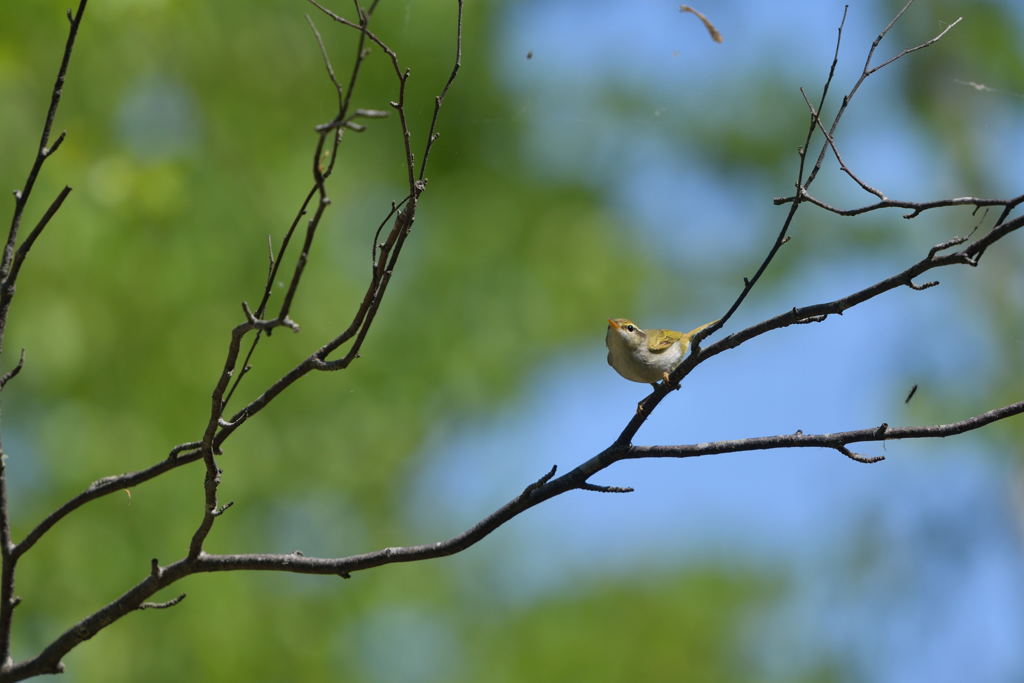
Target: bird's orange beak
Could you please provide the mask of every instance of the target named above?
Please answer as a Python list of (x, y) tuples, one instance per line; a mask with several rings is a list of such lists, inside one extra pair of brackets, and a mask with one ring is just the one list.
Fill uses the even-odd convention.
[(615, 320), (611, 319), (607, 319), (610, 326), (617, 330), (621, 329), (620, 327)]

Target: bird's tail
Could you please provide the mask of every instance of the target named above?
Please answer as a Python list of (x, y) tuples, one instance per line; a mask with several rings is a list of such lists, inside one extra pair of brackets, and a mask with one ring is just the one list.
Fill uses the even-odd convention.
[(697, 334), (703, 330), (719, 322), (720, 318), (710, 322), (702, 325), (688, 332), (685, 336), (688, 340), (693, 338)]

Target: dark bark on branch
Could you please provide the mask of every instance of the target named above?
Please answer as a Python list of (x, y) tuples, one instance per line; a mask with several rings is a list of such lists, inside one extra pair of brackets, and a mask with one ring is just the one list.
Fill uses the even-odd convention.
[[(18, 236), (23, 216), (38, 177), (47, 159), (58, 150), (65, 138), (65, 133), (61, 132), (51, 146), (50, 136), (60, 102), (74, 44), (88, 0), (81, 0), (74, 15), (68, 9), (67, 16), (70, 26), (63, 53), (51, 94), (36, 155), (23, 187), (15, 192), (15, 206), (0, 265), (0, 351), (4, 348), (7, 323), (21, 267), (29, 252), (71, 191), (71, 187), (64, 187), (25, 239), (18, 246)], [(6, 453), (0, 445), (0, 661), (0, 671), (8, 666), (11, 660), (10, 649), (14, 610), (19, 601), (15, 594), (15, 574), (18, 557), (11, 537), (7, 491)], [(21, 371), (24, 361), (23, 349), (17, 365), (0, 379), (0, 390)]]

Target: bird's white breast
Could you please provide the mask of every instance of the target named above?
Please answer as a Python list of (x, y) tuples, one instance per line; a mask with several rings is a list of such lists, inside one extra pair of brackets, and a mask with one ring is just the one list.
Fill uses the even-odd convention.
[(632, 353), (627, 344), (618, 335), (610, 336), (608, 362), (620, 375), (629, 380), (637, 382), (654, 383), (661, 379), (664, 373), (672, 371), (682, 360), (684, 354), (678, 340), (662, 353), (652, 353), (645, 345)]

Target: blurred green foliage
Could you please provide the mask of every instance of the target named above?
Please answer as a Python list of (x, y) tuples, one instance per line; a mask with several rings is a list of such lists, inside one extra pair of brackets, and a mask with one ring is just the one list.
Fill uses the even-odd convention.
[[(300, 3), (92, 3), (86, 14), (57, 123), (69, 136), (37, 185), (28, 222), (64, 182), (73, 186), (72, 201), (40, 242), (20, 283), (5, 350), (28, 348), (28, 366), (6, 396), (4, 445), (11, 454), (13, 523), (19, 537), (55, 505), (104, 474), (144, 467), (163, 456), (171, 445), (196, 437), (241, 299), (256, 301), (266, 267), (267, 235), (276, 244), (309, 183), (314, 124), (330, 119), (334, 98)], [(532, 180), (517, 154), (514, 125), (484, 139), (466, 133), (508, 104), (490, 76), (484, 50), (492, 8), (475, 6), (466, 16), (466, 64), (448, 101), (416, 229), (361, 359), (348, 373), (307, 378), (226, 447), (223, 495), (239, 513), (210, 539), (210, 550), (349, 554), (386, 544), (417, 541), (402, 532), (402, 498), (413, 455), (438, 419), (480, 411), (522, 384), (525, 368), (568, 340), (593, 335), (609, 311), (627, 308), (644, 276), (643, 264), (590, 191), (564, 183), (556, 187)], [(352, 584), (307, 577), (223, 576), (187, 581), (190, 609), (125, 619), (68, 657), (69, 675), (81, 680), (315, 680), (372, 678), (371, 663), (348, 659), (346, 642), (382, 599), (444, 611), (445, 571), (431, 568), (361, 578)], [(200, 468), (193, 467), (86, 507), (45, 538), (23, 562), (15, 656), (23, 657), (142, 577), (151, 556), (168, 562), (180, 556), (201, 509)], [(293, 312), (303, 333), (275, 335), (263, 344), (239, 397), (243, 401), (346, 325), (367, 281), (372, 230), (402, 192), (401, 138), (394, 120), (372, 121), (368, 133), (347, 136), (331, 186), (333, 203)], [(30, 161), (66, 29), (61, 2), (5, 3), (0, 10), (1, 185), (18, 187)], [(384, 4), (375, 23), (414, 73), (407, 98), (417, 149), (454, 52), (454, 15), (448, 3)], [(397, 92), (389, 64), (376, 53), (368, 62), (354, 99), (357, 106), (384, 109)], [(344, 81), (356, 34), (315, 16)]]
[[(21, 279), (2, 360), (6, 368), (24, 347), (28, 365), (5, 392), (3, 436), (13, 475), (13, 527), (18, 538), (55, 506), (100, 476), (146, 467), (173, 445), (197, 437), (241, 300), (257, 301), (266, 268), (267, 235), (276, 245), (309, 185), (314, 124), (330, 119), (334, 97), (299, 2), (93, 1), (86, 15), (57, 123), (69, 138), (46, 167), (30, 207), (29, 224), (66, 182), (75, 191), (36, 247)], [(402, 505), (418, 452), (436, 425), (503, 408), (523, 385), (527, 369), (564, 347), (599, 338), (608, 315), (653, 309), (644, 292), (672, 285), (675, 309), (697, 309), (701, 294), (650, 241), (629, 230), (592, 184), (538, 173), (521, 150), (526, 122), (501, 83), (490, 51), (500, 29), (501, 4), (471, 1), (466, 8), (464, 67), (446, 102), (416, 227), (361, 358), (345, 373), (309, 377), (292, 388), (226, 444), (222, 498), (238, 502), (213, 531), (208, 549), (338, 555), (430, 539), (410, 538)], [(70, 680), (487, 680), (751, 680), (751, 664), (736, 655), (747, 619), (777, 589), (772, 580), (710, 569), (579, 585), (570, 595), (506, 608), (499, 600), (471, 600), (450, 568), (464, 560), (367, 571), (346, 582), (322, 578), (241, 574), (191, 577), (181, 587), (190, 597), (175, 610), (127, 616), (66, 658)], [(20, 564), (14, 656), (21, 659), (144, 576), (151, 556), (167, 563), (181, 556), (201, 511), (201, 470), (193, 466), (86, 507), (56, 527)], [(367, 281), (372, 231), (402, 190), (401, 140), (395, 120), (372, 121), (364, 134), (347, 134), (330, 188), (333, 200), (293, 311), (302, 333), (279, 332), (262, 344), (237, 400), (246, 400), (346, 325)], [(19, 187), (31, 161), (66, 28), (63, 1), (37, 0), (0, 4), (0, 188)], [(736, 168), (791, 183), (793, 149), (805, 124), (774, 96), (780, 84), (760, 73), (731, 86), (767, 103), (761, 110), (692, 111), (665, 132), (666, 144), (691, 136), (712, 169)], [(453, 3), (383, 3), (374, 24), (413, 72), (408, 95), (412, 128), (420, 148), (436, 93), (451, 67)], [(968, 112), (934, 107), (928, 76), (945, 69), (936, 50), (911, 63), (903, 82), (936, 136), (955, 137), (971, 169)], [(839, 238), (810, 236), (782, 253), (779, 274), (816, 250), (871, 250), (892, 233), (871, 218)], [(1006, 65), (1004, 83), (1020, 89), (1013, 36), (975, 28), (956, 53)], [(389, 63), (374, 53), (356, 91), (356, 106), (385, 109), (396, 90)], [(343, 81), (356, 36), (313, 14)], [(749, 262), (702, 270), (704, 291), (733, 291)], [(627, 125), (641, 94), (609, 88), (604, 104)], [(997, 27), (1001, 9), (986, 4), (974, 26)], [(403, 668), (391, 660), (407, 652), (423, 657), (423, 667)], [(1004, 348), (1020, 377), (1020, 349)]]
[(753, 606), (774, 592), (768, 582), (757, 576), (730, 574), (717, 567), (707, 571), (695, 570), (681, 575), (632, 577), (595, 586), (577, 586), (535, 608), (482, 621), (467, 642), (483, 654), (475, 671), (464, 679), (502, 682), (583, 680), (597, 682), (677, 680), (707, 683), (751, 680), (750, 662), (744, 658), (738, 645), (742, 641), (744, 620)]

